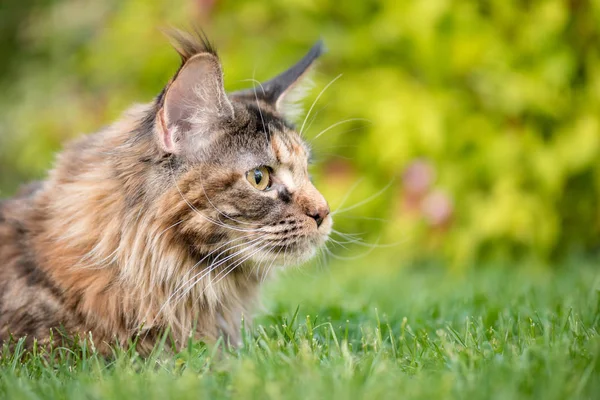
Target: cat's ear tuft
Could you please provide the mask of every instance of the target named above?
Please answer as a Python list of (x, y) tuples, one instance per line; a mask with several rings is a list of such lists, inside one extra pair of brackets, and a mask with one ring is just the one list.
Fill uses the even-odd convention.
[[(186, 58), (182, 53), (183, 64), (175, 77), (166, 90), (158, 116), (159, 122), (159, 142), (164, 151), (171, 153), (180, 153), (189, 147), (205, 141), (209, 141), (219, 122), (233, 118), (233, 108), (225, 92), (223, 84), (223, 73), (217, 56), (209, 51), (192, 55), (186, 52)], [(189, 136), (194, 136), (194, 144)]]
[(231, 94), (237, 96), (256, 97), (273, 106), (276, 110), (292, 120), (296, 118), (303, 111), (298, 107), (298, 103), (303, 99), (311, 85), (311, 81), (309, 75), (316, 60), (325, 52), (325, 47), (321, 39), (314, 44), (307, 54), (292, 67), (264, 83), (252, 90), (245, 90)]
[(183, 64), (192, 57), (197, 54), (208, 53), (217, 56), (216, 50), (214, 46), (210, 41), (204, 31), (197, 27), (194, 27), (192, 33), (172, 28), (163, 30), (163, 32), (167, 37), (176, 51), (182, 59), (182, 64)]

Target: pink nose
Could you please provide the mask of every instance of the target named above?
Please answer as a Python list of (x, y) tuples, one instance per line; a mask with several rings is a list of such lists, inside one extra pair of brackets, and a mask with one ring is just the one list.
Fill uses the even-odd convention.
[(324, 219), (329, 215), (330, 211), (329, 207), (330, 206), (327, 205), (314, 209), (307, 212), (307, 215), (312, 218), (316, 221), (317, 227), (320, 227)]

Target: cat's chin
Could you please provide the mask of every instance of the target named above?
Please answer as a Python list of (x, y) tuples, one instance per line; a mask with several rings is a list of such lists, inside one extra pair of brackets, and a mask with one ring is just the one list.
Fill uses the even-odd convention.
[(319, 247), (315, 246), (307, 246), (302, 248), (290, 250), (284, 253), (285, 252), (276, 253), (278, 252), (264, 254), (261, 256), (253, 258), (254, 264), (259, 265), (258, 269), (267, 269), (282, 268), (298, 266), (307, 262), (314, 258), (317, 253)]
[(280, 247), (272, 248), (268, 251), (263, 251), (253, 254), (250, 259), (256, 270), (279, 268), (298, 266), (306, 263), (315, 257), (320, 249), (324, 247), (331, 233), (333, 223), (332, 219), (329, 215), (314, 234), (307, 236), (300, 240)]
[(302, 243), (297, 243), (284, 248), (280, 251), (276, 250), (270, 251), (261, 255), (257, 255), (252, 258), (255, 265), (259, 265), (259, 269), (265, 268), (269, 269), (290, 267), (302, 265), (308, 262), (315, 257), (320, 249), (325, 246), (326, 241), (328, 240), (329, 234), (325, 235), (319, 235), (319, 237), (307, 239)]

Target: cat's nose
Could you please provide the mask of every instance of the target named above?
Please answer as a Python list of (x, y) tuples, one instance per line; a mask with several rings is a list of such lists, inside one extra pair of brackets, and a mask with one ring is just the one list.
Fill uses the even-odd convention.
[(304, 185), (297, 195), (296, 200), (303, 211), (305, 215), (315, 220), (318, 229), (322, 224), (323, 222), (330, 213), (329, 205), (320, 192), (309, 182), (305, 185)]
[(326, 203), (326, 205), (313, 209), (312, 211), (307, 213), (308, 216), (312, 218), (316, 221), (317, 227), (320, 227), (325, 218), (329, 215), (330, 211), (329, 207)]

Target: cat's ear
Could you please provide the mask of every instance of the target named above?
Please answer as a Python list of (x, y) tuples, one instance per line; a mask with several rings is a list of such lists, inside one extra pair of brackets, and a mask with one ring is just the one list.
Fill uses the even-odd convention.
[(307, 54), (292, 67), (273, 78), (259, 85), (255, 88), (232, 93), (232, 96), (242, 96), (248, 98), (257, 98), (271, 105), (279, 112), (289, 118), (294, 119), (301, 110), (298, 109), (297, 103), (302, 100), (306, 93), (306, 85), (310, 85), (310, 80), (307, 76), (318, 57), (324, 53), (325, 49), (323, 42), (320, 40), (314, 44)]
[(209, 52), (203, 52), (184, 59), (182, 66), (173, 80), (166, 90), (161, 108), (158, 114), (159, 124), (159, 142), (165, 152), (179, 154), (191, 147), (196, 147), (203, 142), (209, 142), (219, 123), (233, 118), (233, 108), (225, 92), (223, 84), (223, 73), (217, 56)]

